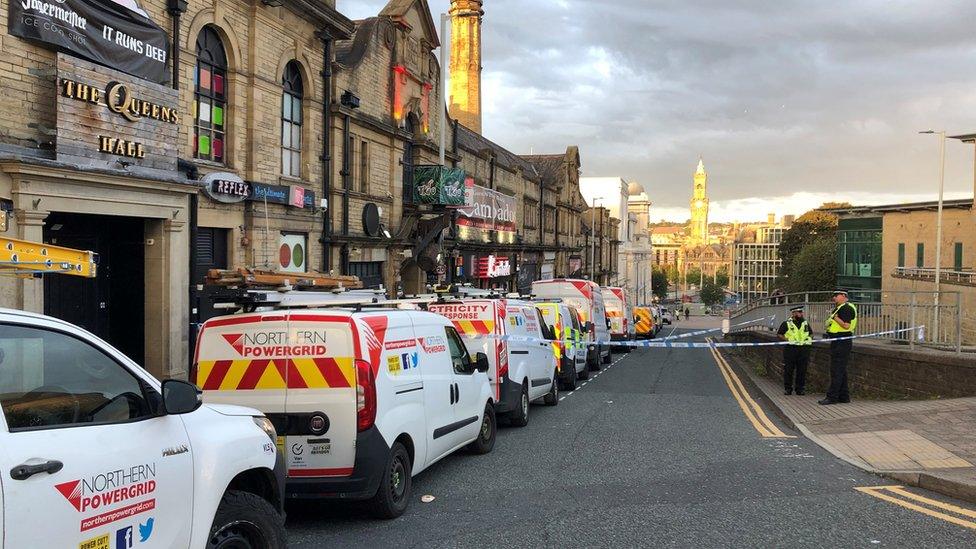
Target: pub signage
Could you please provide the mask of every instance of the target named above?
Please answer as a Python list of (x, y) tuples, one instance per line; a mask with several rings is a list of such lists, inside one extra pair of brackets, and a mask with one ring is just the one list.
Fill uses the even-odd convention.
[(465, 205), (465, 173), (463, 169), (445, 167), (437, 165), (415, 166), (413, 181), (414, 186), (413, 199), (416, 204), (425, 204), (455, 206)]
[(167, 64), (170, 47), (167, 32), (153, 22), (144, 14), (129, 8), (139, 9), (134, 3), (123, 0), (10, 0), (8, 12), (8, 32), (12, 35), (49, 44), (54, 49), (59, 49), (146, 80), (161, 84), (169, 83)]
[(315, 204), (315, 198), (314, 191), (296, 186), (272, 185), (263, 183), (251, 182), (249, 184), (251, 188), (250, 194), (247, 198), (248, 200), (295, 206), (295, 207), (314, 208)]
[(235, 174), (227, 172), (214, 172), (206, 175), (202, 180), (204, 193), (213, 200), (224, 203), (237, 203), (245, 200), (251, 195), (251, 185)]

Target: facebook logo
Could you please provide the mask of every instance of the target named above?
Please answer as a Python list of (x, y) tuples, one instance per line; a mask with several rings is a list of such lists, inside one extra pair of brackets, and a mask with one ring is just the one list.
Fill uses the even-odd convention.
[(133, 546), (133, 526), (128, 526), (117, 530), (115, 549), (131, 549)]

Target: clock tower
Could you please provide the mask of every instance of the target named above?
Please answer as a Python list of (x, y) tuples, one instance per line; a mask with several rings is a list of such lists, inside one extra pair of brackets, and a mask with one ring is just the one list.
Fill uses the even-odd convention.
[(694, 182), (693, 194), (691, 200), (691, 216), (690, 239), (692, 244), (697, 245), (708, 245), (708, 216), (709, 200), (707, 196), (707, 176), (701, 157), (693, 178)]

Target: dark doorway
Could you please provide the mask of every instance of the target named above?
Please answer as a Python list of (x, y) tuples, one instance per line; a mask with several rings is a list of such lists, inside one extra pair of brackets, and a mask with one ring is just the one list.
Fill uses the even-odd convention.
[(62, 319), (82, 327), (103, 338), (139, 364), (145, 364), (144, 320), (145, 294), (144, 220), (136, 218), (62, 213), (52, 213), (46, 220), (43, 235), (44, 242), (74, 248), (94, 251), (99, 255), (98, 274), (94, 280), (70, 276), (47, 275), (44, 282), (44, 300), (45, 314)]

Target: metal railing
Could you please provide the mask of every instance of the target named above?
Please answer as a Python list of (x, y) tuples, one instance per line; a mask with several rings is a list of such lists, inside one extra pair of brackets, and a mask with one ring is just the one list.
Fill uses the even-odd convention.
[[(935, 268), (903, 267), (896, 267), (893, 271), (893, 276), (920, 280), (934, 281), (935, 277)], [(976, 272), (969, 270), (956, 271), (954, 270), (942, 270), (940, 274), (940, 281), (946, 283), (951, 283), (972, 285), (976, 285)]]
[[(922, 333), (915, 330), (880, 336), (879, 339), (908, 343), (913, 349), (917, 345), (950, 349), (961, 352), (962, 340), (961, 293), (953, 291), (940, 292), (939, 305), (935, 304), (935, 292), (908, 291), (857, 290), (852, 300), (858, 311), (857, 333), (864, 334), (902, 330), (913, 327), (924, 326)], [(827, 319), (835, 307), (831, 292), (807, 292), (767, 297), (746, 303), (730, 312), (731, 324), (735, 325), (751, 321), (763, 321), (754, 325), (740, 327), (735, 331), (745, 331), (760, 326), (775, 329), (790, 316), (790, 308), (799, 305), (804, 305), (806, 318), (816, 333), (822, 333)], [(940, 322), (935, 322), (937, 315)]]

